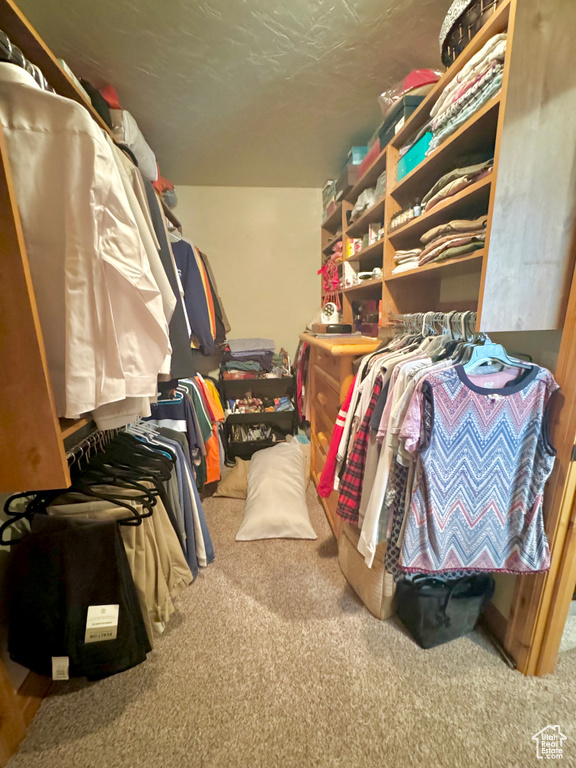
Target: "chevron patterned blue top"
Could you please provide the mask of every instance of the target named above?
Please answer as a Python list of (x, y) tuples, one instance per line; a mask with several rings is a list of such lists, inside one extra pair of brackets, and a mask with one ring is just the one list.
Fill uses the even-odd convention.
[(463, 569), (520, 573), (546, 571), (551, 561), (541, 512), (544, 486), (552, 470), (555, 453), (547, 438), (547, 409), (552, 393), (559, 388), (549, 370), (534, 365), (523, 377), (500, 389), (482, 388), (469, 379), (460, 365), (427, 376), (412, 398), (409, 414), (420, 434), (406, 434), (417, 453), (415, 477), (402, 540), (399, 568), (409, 572), (439, 572)]

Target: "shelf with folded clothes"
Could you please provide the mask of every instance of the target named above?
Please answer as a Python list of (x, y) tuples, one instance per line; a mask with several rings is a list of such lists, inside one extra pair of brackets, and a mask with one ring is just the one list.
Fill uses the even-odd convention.
[(473, 273), (481, 271), (485, 249), (480, 249), (461, 257), (450, 259), (440, 262), (430, 262), (421, 266), (417, 266), (410, 270), (393, 273), (384, 277), (384, 281), (388, 283), (396, 280), (441, 278)]
[(410, 204), (416, 197), (432, 187), (442, 175), (452, 170), (457, 164), (466, 165), (469, 157), (477, 158), (481, 155), (489, 156), (494, 150), (499, 110), (501, 99), (498, 93), (477, 111), (417, 166), (393, 187), (391, 193), (398, 202)]
[(435, 226), (449, 220), (459, 218), (474, 218), (488, 210), (492, 177), (491, 174), (471, 184), (455, 194), (445, 199), (402, 226), (388, 232), (388, 239), (397, 248), (418, 240), (426, 231)]
[(452, 82), (468, 63), (484, 46), (493, 36), (507, 30), (510, 13), (511, 0), (504, 0), (498, 8), (474, 36), (463, 51), (426, 96), (418, 107), (392, 139), (390, 143), (392, 147), (399, 149), (408, 143), (430, 119), (430, 112), (446, 87)]
[(384, 214), (385, 198), (387, 197), (384, 195), (354, 221), (350, 223), (346, 230), (347, 237), (356, 237), (368, 231), (368, 225), (373, 223), (382, 222)]

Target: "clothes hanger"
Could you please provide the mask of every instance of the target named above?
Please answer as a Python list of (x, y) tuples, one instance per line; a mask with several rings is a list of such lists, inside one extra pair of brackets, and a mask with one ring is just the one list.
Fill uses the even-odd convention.
[(520, 368), (526, 370), (531, 370), (533, 365), (520, 360), (509, 357), (505, 349), (502, 345), (488, 341), (488, 342), (481, 345), (474, 346), (469, 360), (464, 364), (464, 368), (467, 373), (473, 372), (483, 365), (489, 362), (496, 362), (510, 368)]

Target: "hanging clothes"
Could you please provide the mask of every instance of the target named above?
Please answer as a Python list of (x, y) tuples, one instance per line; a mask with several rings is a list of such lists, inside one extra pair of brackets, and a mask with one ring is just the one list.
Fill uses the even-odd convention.
[(159, 254), (176, 300), (176, 306), (170, 324), (170, 339), (172, 347), (172, 357), (170, 373), (170, 378), (182, 378), (195, 375), (196, 371), (190, 346), (190, 334), (179, 285), (175, 269), (175, 263), (166, 232), (163, 214), (158, 199), (150, 181), (144, 178), (144, 185), (154, 229), (160, 248)]
[[(72, 486), (67, 490), (20, 494), (8, 502), (9, 521), (2, 526), (1, 535), (15, 520), (29, 519), (32, 531), (16, 542), (10, 559), (10, 628), (9, 651), (13, 659), (42, 674), (51, 675), (52, 657), (66, 657), (70, 676), (85, 676), (94, 679), (119, 672), (143, 661), (174, 612), (174, 602), (198, 572), (198, 567), (208, 566), (215, 555), (188, 459), (182, 448), (187, 446), (185, 436), (166, 429), (161, 433), (140, 422), (111, 440), (104, 450), (92, 455), (82, 469), (74, 467)], [(91, 612), (103, 607), (117, 610), (116, 623), (111, 626), (111, 633), (87, 641)], [(23, 509), (12, 511), (11, 502), (21, 503)]]
[[(127, 557), (117, 525), (114, 521), (80, 521), (54, 518), (37, 514), (33, 519), (31, 533), (18, 544), (10, 559), (7, 577), (9, 601), (9, 627), (8, 648), (12, 660), (41, 675), (53, 677), (53, 659), (65, 659), (65, 678), (84, 676), (97, 679), (121, 672), (143, 662), (151, 649)], [(106, 642), (86, 642), (87, 618), (90, 607), (113, 606), (118, 608), (118, 621)]]
[(0, 62), (0, 119), (6, 140), (46, 351), (48, 367), (58, 415), (72, 418), (127, 397), (153, 397), (156, 392), (156, 379), (170, 351), (168, 325), (158, 285), (155, 281), (111, 151), (103, 135), (86, 110), (73, 101), (40, 89), (30, 74), (15, 65)]
[(549, 551), (542, 518), (543, 487), (553, 467), (555, 452), (548, 439), (548, 417), (552, 395), (559, 388), (549, 370), (510, 359), (502, 348), (483, 339), (472, 342), (446, 334), (411, 334), (395, 339), (388, 347), (365, 357), (350, 388), (329, 450), (334, 454), (337, 441), (339, 467), (325, 466), (324, 492), (330, 491), (330, 479), (339, 491), (337, 514), (360, 527), (358, 548), (370, 568), (379, 542), (387, 541), (385, 568), (397, 579), (408, 573), (437, 573), (449, 578), (486, 571), (521, 573), (546, 571), (549, 566)]
[(210, 283), (217, 308), (217, 316), (221, 320), (224, 331), (224, 336), (231, 332), (231, 326), (225, 311), (224, 305), (219, 293), (214, 273), (211, 267), (208, 257), (205, 253), (199, 252), (209, 278)]
[(193, 336), (198, 340), (198, 345), (202, 354), (209, 355), (215, 353), (215, 323), (211, 319), (209, 299), (210, 291), (207, 284), (207, 279), (203, 279), (199, 263), (192, 245), (184, 240), (180, 240), (172, 244), (174, 255), (184, 290), (185, 304)]
[(550, 558), (542, 514), (543, 488), (552, 470), (555, 452), (548, 439), (548, 402), (558, 387), (550, 372), (535, 365), (519, 376), (517, 371), (468, 376), (463, 366), (458, 366), (426, 376), (412, 399), (400, 436), (409, 451), (417, 454), (414, 484), (406, 520), (399, 565), (403, 571), (434, 572), (457, 569), (527, 573), (549, 570)]

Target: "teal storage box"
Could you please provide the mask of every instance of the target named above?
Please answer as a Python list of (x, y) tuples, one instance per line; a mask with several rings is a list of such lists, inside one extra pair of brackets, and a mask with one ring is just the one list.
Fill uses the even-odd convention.
[(368, 152), (368, 146), (353, 146), (350, 150), (347, 157), (345, 165), (360, 165), (363, 160)]
[(432, 132), (427, 132), (413, 145), (399, 161), (397, 167), (397, 181), (399, 181), (421, 163), (425, 158), (433, 136)]

